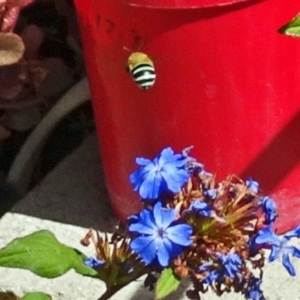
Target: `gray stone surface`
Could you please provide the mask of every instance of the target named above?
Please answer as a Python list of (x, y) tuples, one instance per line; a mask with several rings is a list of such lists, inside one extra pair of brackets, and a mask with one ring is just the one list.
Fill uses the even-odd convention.
[[(88, 255), (93, 255), (94, 251), (93, 246), (83, 247), (79, 242), (87, 231), (86, 227), (96, 224), (102, 230), (111, 230), (114, 223), (114, 217), (108, 201), (98, 151), (97, 137), (93, 134), (77, 149), (60, 164), (31, 192), (22, 200), (14, 206), (11, 212), (4, 215), (0, 220), (0, 247), (4, 246), (16, 237), (23, 236), (41, 229), (46, 229), (52, 231), (60, 241), (77, 249)], [(0, 267), (0, 289), (11, 290), (21, 296), (24, 292), (35, 291), (42, 291), (50, 294), (54, 300), (96, 300), (105, 289), (104, 284), (97, 280), (80, 276), (73, 271), (54, 279), (47, 279), (41, 278), (26, 270), (12, 269)], [(266, 265), (263, 288), (267, 300), (295, 300), (300, 299), (300, 277), (290, 277), (279, 261)], [(110, 299), (115, 299), (149, 300), (154, 299), (153, 293), (143, 289), (143, 279), (141, 278), (123, 289)], [(219, 299), (228, 300), (240, 300), (244, 299), (241, 295), (233, 294), (226, 294), (219, 298), (211, 293), (207, 293), (200, 299), (205, 300), (215, 300)], [(171, 300), (186, 299), (184, 295), (185, 284), (178, 291), (167, 299)], [(300, 260), (293, 259), (296, 270), (300, 276)], [(297, 244), (300, 248), (300, 243), (296, 240)]]
[[(51, 295), (54, 300), (67, 300), (71, 299), (86, 300), (96, 300), (105, 290), (105, 285), (99, 280), (83, 277), (72, 270), (58, 278), (50, 279), (41, 278), (27, 270), (7, 268), (0, 267), (0, 287), (5, 290), (11, 290), (21, 297), (25, 292), (38, 291), (42, 291)], [(87, 229), (80, 227), (51, 221), (23, 215), (15, 213), (7, 213), (0, 221), (0, 248), (6, 245), (15, 238), (27, 235), (36, 231), (43, 229), (49, 230), (54, 233), (59, 241), (77, 249), (88, 256), (94, 255), (94, 249), (92, 245), (88, 247), (83, 247), (79, 241), (83, 238), (87, 231)], [(143, 277), (123, 289), (110, 299), (116, 300), (119, 299), (129, 299), (136, 300), (140, 299), (149, 300), (153, 299), (153, 293), (146, 291), (143, 287)], [(182, 287), (178, 292), (169, 299), (179, 299), (184, 292)]]
[(104, 230), (112, 230), (112, 227), (115, 222), (113, 213), (110, 206), (104, 180), (104, 176), (100, 160), (98, 144), (96, 134), (93, 133), (71, 154), (46, 176), (42, 182), (26, 195), (27, 196), (14, 205), (11, 211), (23, 214), (70, 224), (86, 227), (94, 226), (95, 225)]
[[(35, 291), (42, 291), (51, 295), (54, 300), (96, 300), (104, 292), (105, 288), (104, 284), (99, 280), (83, 277), (77, 274), (72, 270), (58, 278), (52, 279), (41, 278), (26, 270), (7, 268), (0, 267), (0, 288), (6, 290), (11, 290), (21, 296), (26, 292)], [(14, 238), (26, 235), (38, 230), (45, 229), (49, 230), (55, 234), (59, 241), (75, 248), (88, 255), (93, 255), (94, 250), (91, 244), (89, 247), (83, 247), (79, 242), (81, 238), (85, 235), (87, 229), (80, 227), (41, 219), (14, 213), (7, 213), (0, 221), (0, 247), (4, 246)], [(295, 300), (300, 299), (300, 291), (299, 278), (295, 277), (290, 277), (279, 262), (266, 265), (265, 277), (263, 288), (267, 300)], [(140, 279), (126, 287), (111, 298), (113, 300), (124, 299), (139, 300), (137, 299), (150, 300), (154, 299), (153, 294), (143, 288), (143, 278)], [(241, 295), (235, 294), (226, 294), (219, 298), (210, 292), (203, 295), (202, 300), (215, 300), (219, 299), (226, 300), (240, 300), (244, 299)], [(187, 299), (183, 294), (188, 285), (183, 284), (176, 293), (168, 297), (167, 300)], [(298, 274), (300, 274), (300, 266), (299, 261), (295, 260), (294, 264), (296, 267)]]

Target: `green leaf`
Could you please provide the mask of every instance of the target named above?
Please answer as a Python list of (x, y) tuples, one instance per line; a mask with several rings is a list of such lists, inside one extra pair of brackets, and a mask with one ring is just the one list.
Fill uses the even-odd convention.
[(156, 287), (155, 296), (156, 294), (156, 299), (161, 299), (165, 297), (177, 289), (180, 283), (180, 279), (176, 276), (171, 268), (167, 268), (165, 269), (164, 269), (159, 279), (158, 280)]
[(40, 276), (48, 278), (52, 278), (57, 277), (65, 273), (73, 267), (77, 273), (87, 276), (97, 276), (97, 272), (93, 269), (84, 265), (83, 261), (86, 257), (77, 250), (60, 243), (50, 231), (42, 230), (21, 238), (18, 238), (14, 240), (4, 248), (0, 249), (0, 266), (27, 269)]
[(300, 37), (300, 14), (298, 14), (293, 20), (279, 29), (279, 32), (288, 35), (298, 37)]
[(28, 293), (24, 295), (21, 299), (22, 300), (50, 300), (53, 298), (49, 295), (41, 292), (30, 292), (32, 293)]

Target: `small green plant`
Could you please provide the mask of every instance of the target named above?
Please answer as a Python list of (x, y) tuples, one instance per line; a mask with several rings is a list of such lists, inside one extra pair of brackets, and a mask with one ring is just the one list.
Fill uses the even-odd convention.
[(279, 29), (279, 32), (284, 34), (287, 35), (296, 37), (300, 37), (300, 14), (299, 14), (294, 18), (290, 21), (290, 22), (283, 26)]
[[(49, 278), (57, 277), (65, 273), (72, 268), (78, 273), (87, 276), (95, 276), (97, 273), (92, 269), (82, 264), (82, 262), (86, 257), (78, 251), (72, 248), (66, 246), (57, 241), (57, 240), (51, 232), (44, 230), (42, 230), (21, 238), (18, 238), (14, 240), (4, 248), (0, 250), (0, 265), (4, 267), (10, 267), (27, 269), (42, 277)], [(52, 300), (51, 296), (40, 292), (27, 293), (21, 298), (17, 297), (13, 292), (8, 291), (0, 293), (0, 299), (15, 300)]]
[(41, 292), (35, 292), (27, 293), (22, 297), (21, 298), (17, 296), (12, 292), (1, 292), (0, 290), (0, 299), (3, 300), (50, 300), (52, 299), (51, 296)]

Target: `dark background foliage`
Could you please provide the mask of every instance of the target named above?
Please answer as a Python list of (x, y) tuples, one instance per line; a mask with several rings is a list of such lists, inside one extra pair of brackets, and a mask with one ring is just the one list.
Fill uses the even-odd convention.
[[(5, 177), (17, 153), (29, 134), (65, 92), (83, 77), (85, 72), (73, 2), (68, 0), (0, 0), (0, 149), (0, 184), (5, 183)], [(91, 107), (87, 104), (73, 112), (58, 126), (49, 139), (42, 154), (32, 180), (32, 186), (37, 183), (66, 155), (94, 128)]]

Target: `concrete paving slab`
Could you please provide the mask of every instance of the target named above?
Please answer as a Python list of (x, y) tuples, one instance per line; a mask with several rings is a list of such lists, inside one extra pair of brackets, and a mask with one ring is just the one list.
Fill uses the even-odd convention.
[(104, 180), (104, 176), (99, 154), (98, 142), (95, 132), (85, 139), (83, 143), (51, 172), (45, 177), (43, 181), (30, 192), (24, 198), (14, 205), (10, 211), (41, 218), (84, 227), (88, 227), (96, 225), (104, 230), (111, 231), (115, 222), (114, 215), (111, 208)]
[[(0, 267), (0, 288), (6, 290), (11, 290), (20, 296), (27, 292), (36, 291), (42, 291), (51, 295), (54, 300), (96, 300), (105, 290), (104, 284), (100, 280), (83, 277), (72, 270), (58, 278), (52, 279), (41, 278), (27, 270), (7, 268)], [(52, 231), (59, 241), (75, 248), (89, 256), (94, 254), (93, 246), (83, 247), (79, 241), (87, 232), (86, 228), (41, 219), (14, 213), (7, 213), (0, 221), (0, 246), (1, 248), (8, 244), (12, 239), (29, 234), (38, 230), (44, 229)], [(266, 265), (265, 277), (263, 288), (267, 300), (296, 300), (300, 299), (300, 286), (298, 277), (290, 277), (279, 262)], [(113, 300), (137, 300), (141, 299), (146, 300), (150, 300), (154, 299), (153, 293), (143, 288), (143, 278), (140, 278), (120, 291), (111, 298)], [(238, 294), (233, 293), (224, 295), (220, 298), (210, 292), (205, 294), (200, 298), (203, 300), (241, 300), (245, 298)], [(188, 286), (185, 282), (177, 292), (166, 298), (168, 300), (173, 300), (188, 299), (183, 295)], [(294, 262), (297, 273), (300, 274), (300, 260)], [(296, 245), (300, 246), (299, 241)]]

